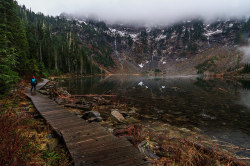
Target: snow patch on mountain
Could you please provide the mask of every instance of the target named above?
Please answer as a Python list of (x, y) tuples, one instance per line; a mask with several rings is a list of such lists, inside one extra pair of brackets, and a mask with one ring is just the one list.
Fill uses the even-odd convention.
[(215, 35), (220, 34), (224, 31), (218, 29), (215, 31), (207, 31), (204, 35), (208, 37)]
[(137, 65), (142, 68), (144, 67), (144, 64), (143, 65), (142, 63)]
[(139, 34), (129, 34), (129, 36), (133, 39), (134, 43), (137, 39), (138, 41), (138, 38)]
[(119, 36), (124, 37), (126, 36), (126, 32), (121, 31), (111, 28), (109, 28), (109, 29), (112, 34), (113, 36), (114, 34), (114, 36), (118, 34)]
[(233, 27), (234, 24), (230, 23), (232, 24), (229, 24), (229, 28)]
[(159, 41), (166, 38), (168, 36), (161, 34), (155, 39), (155, 41)]
[(84, 21), (79, 20), (78, 21), (81, 25), (83, 22), (86, 26), (88, 24)]

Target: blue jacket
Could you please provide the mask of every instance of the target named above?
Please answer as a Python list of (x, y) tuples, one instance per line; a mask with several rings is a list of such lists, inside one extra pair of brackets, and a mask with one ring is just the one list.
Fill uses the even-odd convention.
[(37, 85), (37, 83), (36, 79), (32, 78), (31, 83), (31, 85)]

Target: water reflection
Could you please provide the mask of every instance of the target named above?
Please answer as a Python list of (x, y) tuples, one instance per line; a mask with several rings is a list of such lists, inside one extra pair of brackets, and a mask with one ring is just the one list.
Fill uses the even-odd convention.
[(250, 148), (250, 97), (249, 82), (244, 82), (221, 80), (206, 80), (199, 78), (192, 77), (178, 78), (179, 77), (172, 78), (123, 76), (117, 76), (113, 77), (93, 77), (81, 79), (70, 79), (62, 81), (58, 80), (58, 85), (65, 88), (72, 94), (116, 94), (120, 100), (140, 109), (141, 120), (148, 120), (149, 116), (151, 121), (155, 120), (181, 127), (185, 127), (190, 129), (199, 128), (201, 132), (244, 147)]

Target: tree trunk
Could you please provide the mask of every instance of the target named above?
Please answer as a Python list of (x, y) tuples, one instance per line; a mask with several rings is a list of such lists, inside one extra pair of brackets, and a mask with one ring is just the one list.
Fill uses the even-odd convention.
[(80, 73), (82, 76), (83, 72), (83, 58), (81, 53), (80, 60)]
[(58, 70), (58, 60), (57, 53), (56, 49), (54, 50), (55, 52), (54, 58), (55, 62), (55, 69)]
[(40, 43), (40, 59), (41, 63), (43, 59), (42, 56), (42, 47)]

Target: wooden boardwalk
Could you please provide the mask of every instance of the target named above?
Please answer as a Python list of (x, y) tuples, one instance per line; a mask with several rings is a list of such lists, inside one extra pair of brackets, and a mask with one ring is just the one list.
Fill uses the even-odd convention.
[[(119, 165), (123, 166), (144, 165), (150, 165), (142, 154), (126, 140), (117, 138), (100, 125), (97, 123), (88, 123), (82, 119), (76, 116), (54, 102), (47, 97), (37, 92), (35, 93), (27, 89), (25, 93), (32, 101), (34, 105), (41, 115), (47, 122), (56, 132), (56, 133), (62, 137), (73, 159), (75, 165), (84, 165), (88, 166), (92, 165), (97, 166), (114, 166)], [(45, 80), (37, 85), (37, 90), (44, 86), (49, 80)]]

